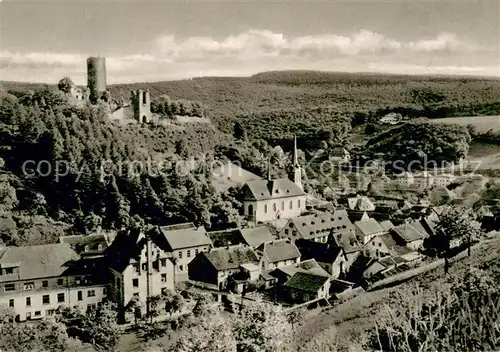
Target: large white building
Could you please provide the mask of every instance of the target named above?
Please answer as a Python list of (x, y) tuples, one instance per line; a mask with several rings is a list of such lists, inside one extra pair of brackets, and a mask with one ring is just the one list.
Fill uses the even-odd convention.
[(14, 310), (17, 321), (37, 319), (52, 315), (59, 306), (78, 307), (84, 310), (96, 307), (107, 296), (105, 271), (95, 269), (101, 266), (100, 258), (81, 259), (77, 253), (66, 243), (23, 247), (6, 247), (0, 249), (0, 304)]

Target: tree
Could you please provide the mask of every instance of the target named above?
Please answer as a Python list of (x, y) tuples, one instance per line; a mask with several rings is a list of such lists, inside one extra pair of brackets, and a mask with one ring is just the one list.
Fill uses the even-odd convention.
[(65, 77), (61, 79), (58, 84), (58, 89), (63, 92), (66, 93), (70, 93), (72, 88), (75, 86), (75, 85), (71, 79), (72, 78), (66, 77)]
[(183, 298), (180, 294), (168, 291), (168, 292), (165, 296), (164, 294), (165, 306), (165, 310), (168, 314), (172, 315), (174, 313), (179, 312), (184, 308), (185, 304), (185, 302)]
[(216, 313), (220, 307), (217, 305), (213, 303), (215, 303), (213, 299), (210, 295), (205, 294), (201, 294), (197, 297), (195, 305), (192, 311), (193, 315), (197, 318), (199, 317), (208, 316), (212, 315)]
[(475, 221), (475, 215), (472, 210), (461, 206), (447, 206), (443, 212), (438, 217), (439, 219), (437, 225), (438, 235), (429, 242), (430, 246), (441, 252), (447, 252), (450, 248), (450, 244), (455, 238), (462, 242), (466, 242), (468, 246), (468, 254), (470, 257), (470, 249), (472, 242), (481, 239), (483, 235), (482, 231), (478, 227), (474, 225)]
[(186, 143), (184, 139), (179, 139), (175, 144), (175, 150), (176, 154), (180, 156), (181, 158), (186, 159), (188, 156), (188, 151)]
[(196, 324), (185, 329), (182, 332), (178, 342), (172, 350), (176, 352), (212, 352), (216, 351), (221, 352), (235, 352), (237, 344), (235, 340), (230, 322), (218, 312), (213, 315), (199, 317)]
[(255, 352), (259, 351), (274, 352), (290, 351), (292, 348), (291, 344), (292, 340), (292, 328), (281, 306), (277, 306), (261, 302), (253, 302), (246, 305), (242, 308), (234, 322), (233, 329), (238, 351), (245, 352)]
[(163, 296), (161, 295), (154, 295), (156, 296), (151, 296), (147, 298), (147, 316), (150, 320), (150, 324), (152, 324), (155, 318), (161, 315), (165, 308), (164, 301), (165, 301)]
[(286, 315), (288, 321), (292, 326), (292, 330), (295, 330), (295, 328), (303, 323), (307, 312), (307, 309), (303, 307), (299, 307), (301, 308), (293, 309), (293, 308), (288, 311)]
[(247, 138), (246, 130), (240, 122), (236, 122), (234, 125), (233, 130), (233, 136), (235, 139), (244, 140)]

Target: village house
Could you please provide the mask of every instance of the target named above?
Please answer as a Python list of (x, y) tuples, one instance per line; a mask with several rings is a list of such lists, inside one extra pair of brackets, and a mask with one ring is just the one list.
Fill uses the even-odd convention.
[(384, 233), (385, 231), (383, 227), (374, 219), (367, 219), (369, 220), (359, 221), (355, 222), (354, 225), (356, 229), (356, 234), (357, 238), (360, 243), (364, 244), (368, 243), (371, 239)]
[(456, 178), (454, 175), (448, 174), (436, 174), (438, 175), (434, 175), (434, 185), (437, 186), (441, 186), (446, 187), (454, 182)]
[(372, 201), (367, 197), (365, 196), (361, 196), (357, 195), (359, 196), (348, 198), (347, 201), (349, 209), (353, 210), (364, 211), (374, 211), (376, 208)]
[(269, 275), (277, 279), (277, 283), (280, 285), (284, 284), (287, 281), (297, 272), (302, 272), (325, 277), (330, 279), (330, 274), (326, 271), (313, 259), (308, 259), (310, 260), (305, 260), (296, 264), (277, 268), (269, 272)]
[(335, 147), (330, 150), (328, 154), (328, 158), (330, 162), (337, 163), (348, 163), (350, 160), (350, 154), (345, 148), (341, 147)]
[(198, 253), (208, 251), (213, 244), (208, 236), (204, 227), (196, 227), (191, 223), (185, 223), (174, 225), (158, 227), (158, 230), (165, 240), (166, 246), (165, 248), (166, 252), (170, 254), (173, 259), (175, 272), (175, 282), (180, 282), (188, 279), (188, 265)]
[(213, 249), (207, 252), (201, 252), (188, 264), (189, 272), (189, 277), (191, 280), (198, 281), (213, 285), (221, 291), (227, 288), (229, 278), (233, 275), (241, 273), (246, 273), (249, 281), (253, 281), (257, 280), (260, 274), (259, 259), (251, 247), (239, 245)]
[(299, 239), (295, 242), (301, 254), (301, 258), (304, 260), (314, 259), (325, 271), (329, 273), (332, 279), (336, 279), (345, 274), (346, 270), (347, 257), (342, 247), (337, 246), (333, 239), (327, 243), (316, 242), (311, 240)]
[(281, 291), (284, 299), (289, 302), (294, 303), (302, 303), (318, 299), (329, 299), (330, 281), (329, 277), (319, 276), (304, 272), (297, 272), (285, 283), (281, 287)]
[(395, 257), (400, 257), (405, 259), (410, 262), (415, 261), (421, 258), (421, 255), (414, 249), (404, 245), (399, 244), (395, 239), (393, 234), (387, 233), (382, 235), (375, 237), (363, 247), (370, 257), (379, 258), (388, 256)]
[[(366, 268), (363, 273), (363, 278), (368, 281), (374, 282), (385, 277), (380, 275), (382, 274), (387, 273), (389, 274), (384, 276), (386, 277), (394, 274), (410, 269), (407, 265), (407, 261), (400, 257), (385, 257), (378, 259), (373, 259), (367, 264)], [(399, 266), (401, 269), (400, 271), (396, 270), (397, 271), (391, 273), (391, 271), (398, 268)]]
[(403, 246), (406, 246), (416, 251), (421, 248), (422, 248), (424, 239), (427, 237), (427, 234), (421, 232), (410, 223), (405, 223), (391, 229), (390, 232), (394, 236), (397, 243)]
[(427, 190), (433, 187), (434, 183), (434, 177), (430, 172), (426, 171), (421, 172), (413, 175), (413, 177), (414, 181), (412, 186), (415, 188), (422, 190)]
[(84, 310), (95, 308), (107, 296), (106, 275), (96, 267), (96, 261), (83, 261), (75, 251), (66, 243), (53, 244), (23, 247), (8, 247), (0, 248), (0, 305), (13, 309), (15, 313), (15, 321), (21, 321), (42, 318), (53, 315), (59, 306), (74, 307), (79, 307)]
[(106, 260), (110, 274), (109, 283), (109, 299), (117, 304), (120, 309), (127, 306), (132, 299), (145, 303), (148, 297), (158, 295), (169, 290), (174, 290), (175, 276), (174, 265), (172, 255), (167, 250), (167, 245), (164, 237), (158, 231), (151, 231), (146, 234), (136, 230), (126, 230), (118, 233), (115, 239), (105, 252)]
[(395, 175), (392, 181), (392, 184), (397, 187), (405, 189), (410, 187), (413, 185), (414, 181), (414, 177), (411, 173), (407, 172), (403, 172), (403, 173)]
[(281, 239), (261, 244), (255, 251), (260, 260), (260, 265), (263, 271), (266, 271), (285, 266), (295, 264), (300, 262), (301, 254), (295, 244), (292, 243), (290, 239)]
[(384, 124), (395, 125), (401, 122), (403, 118), (401, 114), (392, 112), (380, 118), (379, 123)]
[(326, 242), (330, 233), (341, 234), (346, 234), (350, 233), (354, 234), (355, 230), (353, 225), (349, 219), (347, 212), (344, 210), (337, 210), (333, 212), (319, 212), (312, 214), (297, 217), (289, 219), (288, 223), (278, 232), (278, 237), (283, 238), (288, 238), (294, 241), (300, 238), (321, 242)]
[(265, 225), (255, 226), (256, 227), (244, 228), (240, 229), (240, 235), (242, 239), (242, 243), (243, 243), (251, 247), (256, 248), (264, 243), (269, 242), (275, 240), (275, 238), (272, 234), (268, 226)]

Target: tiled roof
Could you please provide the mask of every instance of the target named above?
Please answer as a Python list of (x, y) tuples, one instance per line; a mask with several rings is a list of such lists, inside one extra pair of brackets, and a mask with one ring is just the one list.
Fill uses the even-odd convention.
[(361, 231), (364, 236), (367, 236), (375, 234), (384, 232), (384, 229), (376, 220), (372, 219), (367, 219), (369, 220), (359, 221), (355, 222), (355, 226)]
[(318, 292), (329, 279), (327, 277), (314, 275), (309, 273), (297, 272), (284, 284), (285, 287), (294, 289), (306, 292), (314, 293)]
[(232, 187), (238, 186), (243, 184), (249, 181), (258, 180), (262, 180), (261, 177), (251, 172), (246, 170), (235, 164), (230, 162), (215, 168), (212, 172), (212, 180), (215, 188), (220, 191), (224, 191)]
[(385, 220), (381, 222), (380, 221), (380, 226), (386, 231), (388, 231), (396, 226), (389, 220)]
[(342, 252), (342, 248), (333, 245), (329, 243), (325, 243), (317, 242), (309, 240), (302, 239), (298, 239), (296, 242), (297, 247), (302, 255), (302, 259), (314, 259), (318, 262), (325, 263), (333, 263)]
[(263, 255), (267, 258), (270, 263), (274, 263), (287, 260), (300, 258), (301, 254), (295, 244), (291, 243), (289, 239), (282, 239), (270, 242), (264, 243), (258, 247), (256, 251), (259, 255)]
[(391, 230), (393, 231), (406, 242), (411, 242), (424, 239), (424, 235), (419, 232), (419, 231), (409, 224), (403, 224), (398, 226)]
[(425, 228), (423, 224), (419, 221), (412, 221), (414, 222), (410, 222), (410, 225), (416, 229), (424, 238), (428, 238), (429, 237), (429, 233), (428, 232)]
[(355, 234), (351, 233), (344, 233), (337, 236), (335, 238), (336, 242), (340, 248), (341, 247), (342, 247), (345, 253), (349, 253), (356, 252), (361, 250), (361, 248), (357, 239), (356, 238)]
[(275, 271), (280, 271), (286, 274), (291, 277), (298, 272), (304, 272), (312, 274), (321, 276), (330, 277), (330, 274), (321, 267), (314, 259), (309, 259), (311, 260), (306, 260), (294, 265), (291, 265), (275, 269)]
[(108, 246), (108, 242), (104, 234), (90, 234), (85, 236), (79, 235), (68, 236), (64, 236), (60, 237), (60, 243), (68, 243), (72, 249), (73, 249), (78, 253), (100, 253), (104, 251)]
[(299, 236), (305, 239), (310, 239), (323, 236), (332, 232), (335, 233), (343, 233), (354, 230), (354, 226), (349, 219), (347, 212), (344, 210), (337, 210), (334, 212), (324, 212), (292, 218), (290, 221), (294, 224)]
[(260, 225), (262, 226), (258, 226), (251, 228), (245, 228), (239, 229), (244, 242), (248, 245), (253, 247), (261, 245), (262, 243), (274, 240), (274, 238), (271, 233), (268, 227), (264, 225)]
[(5, 267), (19, 266), (19, 272), (17, 273), (0, 276), (1, 282), (60, 276), (67, 270), (70, 263), (79, 259), (79, 257), (75, 251), (70, 248), (69, 244), (65, 243), (52, 244), (23, 247), (8, 247), (1, 253), (0, 262), (0, 266)]
[(238, 268), (241, 264), (250, 263), (256, 264), (259, 262), (258, 258), (256, 254), (250, 247), (242, 246), (233, 246), (228, 248), (221, 248), (213, 249), (209, 252), (204, 252), (202, 253), (209, 261), (218, 271)]
[(186, 225), (179, 228), (174, 228), (166, 226), (160, 228), (171, 250), (174, 250), (199, 246), (211, 245), (212, 244), (203, 227), (196, 228), (193, 224), (189, 223), (180, 225)]
[(302, 189), (289, 179), (283, 178), (285, 179), (265, 180), (256, 180), (250, 181), (245, 184), (246, 188), (249, 192), (244, 193), (246, 200), (254, 200), (277, 199), (288, 197), (299, 196), (305, 195), (305, 193)]

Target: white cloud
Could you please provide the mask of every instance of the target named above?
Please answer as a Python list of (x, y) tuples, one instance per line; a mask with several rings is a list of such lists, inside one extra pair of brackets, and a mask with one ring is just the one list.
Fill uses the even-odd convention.
[[(175, 79), (206, 75), (249, 75), (266, 70), (299, 69), (342, 71), (366, 71), (408, 73), (443, 73), (500, 75), (497, 67), (493, 67), (492, 61), (498, 59), (498, 55), (462, 40), (454, 34), (442, 33), (431, 39), (426, 38), (403, 42), (369, 30), (362, 30), (350, 35), (328, 34), (291, 36), (266, 30), (251, 30), (219, 39), (207, 36), (195, 36), (182, 39), (170, 34), (157, 37), (151, 41), (150, 50), (142, 53), (107, 57), (108, 83)], [(0, 76), (6, 80), (21, 80), (55, 82), (62, 77), (70, 75), (79, 84), (85, 84), (86, 56), (82, 54), (56, 53), (47, 52), (17, 53), (5, 50), (0, 52)]]

